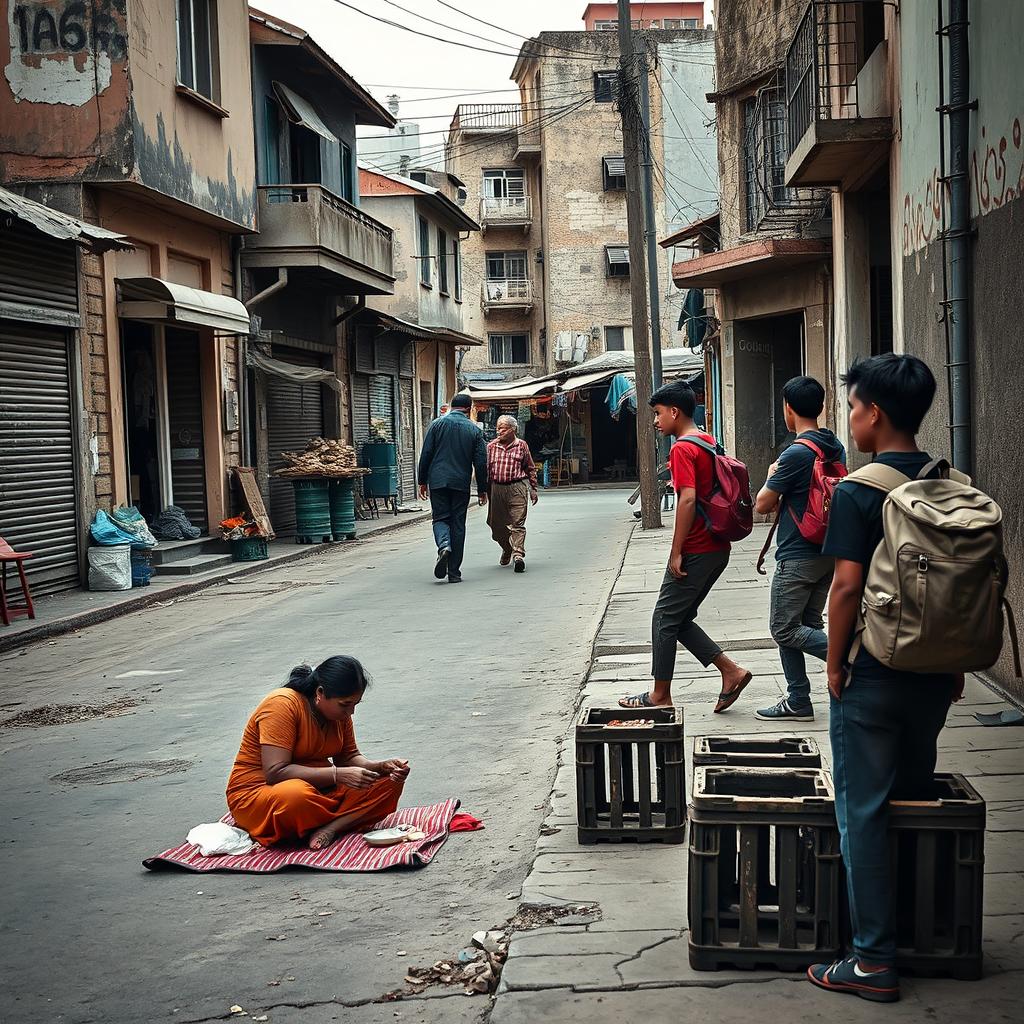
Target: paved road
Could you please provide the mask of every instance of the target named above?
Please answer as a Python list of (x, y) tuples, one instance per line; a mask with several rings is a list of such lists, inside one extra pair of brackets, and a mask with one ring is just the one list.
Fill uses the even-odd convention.
[[(518, 578), (496, 566), (496, 552), (478, 512), (471, 523), (464, 584), (455, 588), (433, 582), (429, 529), (421, 525), (118, 620), (0, 659), (0, 716), (52, 704), (140, 701), (125, 714), (39, 728), (0, 728), (5, 813), (0, 865), (8, 895), (0, 924), (5, 1022), (80, 1022), (199, 1021), (225, 1016), (233, 1003), (276, 1021), (473, 1020), (486, 1004), (461, 994), (392, 1006), (371, 1001), (399, 985), (409, 966), (431, 963), (464, 947), (473, 931), (505, 921), (526, 874), (554, 770), (556, 750), (631, 523), (622, 491), (546, 494), (530, 519), (529, 572)], [(422, 871), (363, 876), (293, 873), (275, 876), (151, 874), (140, 867), (141, 858), (178, 842), (192, 824), (216, 819), (223, 811), (223, 787), (247, 715), (294, 663), (347, 651), (363, 659), (376, 680), (357, 716), (357, 733), (365, 753), (408, 757), (414, 766), (405, 798), (415, 804), (454, 795), (488, 823), (485, 832), (453, 836), (434, 864)]]

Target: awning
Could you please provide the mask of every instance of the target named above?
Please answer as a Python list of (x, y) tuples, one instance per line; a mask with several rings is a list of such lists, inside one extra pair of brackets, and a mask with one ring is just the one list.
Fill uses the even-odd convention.
[(717, 288), (733, 282), (774, 273), (783, 273), (799, 265), (827, 260), (831, 252), (830, 241), (822, 239), (766, 239), (742, 244), (674, 264), (672, 270), (673, 281), (678, 288)]
[(0, 212), (5, 213), (56, 239), (71, 241), (97, 253), (113, 250), (132, 250), (134, 246), (126, 236), (88, 223), (0, 187)]
[(609, 265), (614, 265), (629, 264), (629, 251), (627, 246), (606, 246), (606, 252)]
[(247, 354), (247, 364), (269, 374), (299, 383), (322, 383), (342, 394), (342, 384), (330, 370), (314, 367), (298, 365), (267, 356), (254, 349), (248, 349)]
[(625, 176), (625, 161), (623, 156), (608, 156), (603, 158), (605, 169), (608, 176)]
[(287, 115), (292, 122), (303, 126), (321, 136), (328, 141), (336, 143), (340, 140), (326, 125), (311, 103), (279, 81), (273, 81), (273, 88)]
[(665, 248), (702, 237), (717, 244), (720, 236), (720, 213), (716, 210), (714, 213), (694, 221), (678, 231), (661, 240), (658, 245)]
[(536, 397), (546, 391), (554, 392), (558, 382), (552, 380), (528, 380), (521, 384), (515, 384), (505, 388), (467, 389), (474, 402), (527, 400)]
[(438, 341), (461, 346), (478, 347), (485, 343), (482, 339), (451, 328), (440, 326), (427, 326), (418, 324), (375, 309), (367, 308), (359, 316), (361, 323), (374, 323), (385, 330), (408, 335), (415, 341)]
[(156, 278), (144, 277), (116, 280), (119, 290), (118, 315), (125, 318), (154, 322), (164, 322), (193, 327), (207, 327), (227, 333), (250, 334), (250, 316), (244, 305), (232, 296), (216, 294)]
[(576, 377), (567, 378), (559, 385), (559, 391), (568, 392), (602, 383), (616, 376), (621, 371), (613, 369), (608, 369), (589, 373)]

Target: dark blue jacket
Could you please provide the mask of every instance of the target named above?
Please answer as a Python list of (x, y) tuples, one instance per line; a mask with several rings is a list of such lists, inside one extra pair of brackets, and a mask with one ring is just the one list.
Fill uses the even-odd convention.
[(478, 493), (483, 494), (488, 491), (487, 464), (487, 451), (483, 431), (469, 419), (468, 414), (459, 410), (452, 410), (448, 414), (433, 421), (425, 436), (418, 468), (418, 483), (431, 489), (446, 488), (469, 493), (471, 489), (471, 476), (475, 468)]

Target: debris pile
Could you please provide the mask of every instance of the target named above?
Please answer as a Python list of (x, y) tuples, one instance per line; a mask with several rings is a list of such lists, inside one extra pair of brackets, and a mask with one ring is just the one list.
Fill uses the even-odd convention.
[(274, 472), (278, 477), (297, 478), (315, 477), (337, 479), (365, 475), (369, 470), (358, 467), (355, 448), (342, 441), (315, 437), (308, 441), (304, 450), (300, 452), (280, 452), (281, 457), (288, 464)]
[[(438, 984), (462, 986), (466, 995), (484, 994), (492, 992), (496, 989), (502, 967), (507, 956), (510, 937), (509, 932), (493, 930), (476, 932), (472, 939), (472, 946), (462, 950), (456, 957), (438, 962), (427, 968), (411, 968), (404, 980), (412, 987), (416, 995), (428, 986)], [(393, 993), (398, 998), (409, 993)]]

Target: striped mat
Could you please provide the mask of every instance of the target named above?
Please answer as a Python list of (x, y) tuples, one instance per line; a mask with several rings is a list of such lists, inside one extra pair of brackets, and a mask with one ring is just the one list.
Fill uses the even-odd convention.
[[(282, 844), (267, 848), (257, 847), (247, 855), (204, 857), (196, 846), (187, 842), (142, 862), (150, 870), (178, 868), (196, 872), (223, 871), (254, 873), (269, 873), (288, 868), (301, 868), (337, 872), (374, 872), (396, 867), (421, 867), (429, 864), (448, 836), (450, 823), (459, 805), (459, 800), (450, 799), (433, 805), (401, 809), (377, 823), (373, 828), (386, 828), (407, 822), (426, 834), (424, 839), (388, 847), (372, 847), (358, 834), (349, 834), (322, 850), (314, 851), (304, 846)], [(221, 820), (234, 825), (229, 814)]]

